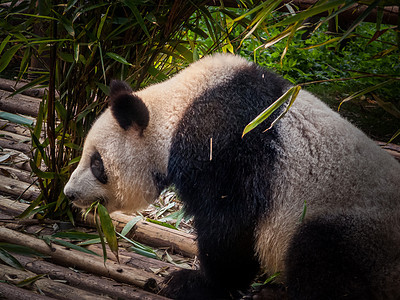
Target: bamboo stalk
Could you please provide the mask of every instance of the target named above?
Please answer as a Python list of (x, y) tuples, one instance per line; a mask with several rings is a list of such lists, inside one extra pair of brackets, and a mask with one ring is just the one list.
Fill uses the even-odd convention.
[[(93, 293), (86, 291), (58, 282), (45, 278), (40, 278), (34, 282), (34, 286), (36, 287), (51, 299), (67, 300), (74, 299), (96, 300), (105, 299), (112, 299), (107, 296), (97, 295)], [(6, 265), (2, 265), (0, 269), (0, 279), (16, 284), (22, 281), (36, 276), (36, 274), (31, 272), (27, 271), (18, 270)], [(11, 299), (20, 299), (15, 297)], [(33, 292), (31, 295), (35, 295)], [(44, 299), (49, 299), (48, 297)]]
[(26, 269), (37, 274), (47, 274), (52, 279), (61, 280), (65, 281), (70, 285), (78, 288), (105, 295), (108, 295), (115, 299), (120, 298), (126, 300), (161, 300), (166, 298), (140, 290), (131, 286), (118, 283), (110, 279), (96, 276), (94, 275), (81, 272), (77, 272), (67, 268), (34, 258), (18, 255), (14, 255), (23, 266)]
[(53, 244), (50, 246), (44, 241), (22, 233), (2, 227), (0, 227), (0, 241), (27, 246), (34, 250), (49, 256), (55, 262), (62, 265), (71, 266), (97, 275), (109, 277), (120, 282), (134, 285), (138, 287), (153, 291), (159, 289), (158, 284), (162, 283), (162, 278), (156, 276), (152, 273), (119, 264), (109, 260), (105, 264), (101, 257), (96, 256), (73, 250), (70, 250), (58, 245)]
[(23, 289), (15, 286), (11, 284), (0, 282), (0, 297), (1, 299), (10, 300), (16, 300), (14, 299), (23, 300), (50, 300), (55, 299), (42, 295), (36, 294), (28, 290)]

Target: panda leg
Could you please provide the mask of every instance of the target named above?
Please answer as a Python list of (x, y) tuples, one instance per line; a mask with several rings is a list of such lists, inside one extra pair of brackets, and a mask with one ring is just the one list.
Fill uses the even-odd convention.
[(254, 243), (252, 235), (254, 230), (236, 225), (234, 226), (227, 226), (225, 218), (224, 224), (216, 224), (216, 219), (214, 219), (212, 227), (206, 226), (196, 226), (197, 230), (199, 251), (200, 270), (184, 270), (173, 273), (166, 281), (167, 286), (161, 293), (175, 299), (225, 299), (240, 298), (240, 294), (237, 290), (246, 289), (259, 270), (259, 264), (257, 259), (254, 254), (253, 245)]
[(374, 289), (371, 285), (371, 280), (374, 280), (372, 271), (376, 243), (368, 241), (373, 235), (371, 227), (350, 216), (337, 216), (330, 218), (317, 219), (304, 224), (293, 238), (287, 254), (287, 281), (289, 298), (298, 300), (305, 299), (309, 300), (318, 299), (373, 299)]

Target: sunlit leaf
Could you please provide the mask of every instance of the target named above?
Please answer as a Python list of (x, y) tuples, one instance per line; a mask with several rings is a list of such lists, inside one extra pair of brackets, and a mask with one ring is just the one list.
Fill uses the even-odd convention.
[(371, 92), (384, 86), (394, 82), (396, 80), (392, 79), (388, 79), (390, 80), (385, 81), (373, 86), (370, 86), (343, 99), (339, 105), (338, 109), (339, 111), (342, 105), (342, 104), (351, 100), (359, 97), (367, 93)]
[(266, 109), (261, 113), (246, 126), (243, 132), (242, 137), (249, 132), (255, 128), (263, 122), (271, 115), (289, 99), (291, 99), (291, 100), (288, 106), (284, 112), (273, 122), (272, 123), (270, 127), (271, 128), (275, 122), (281, 118), (288, 110), (293, 103), (297, 96), (301, 88), (300, 86), (295, 86), (290, 89), (286, 92)]

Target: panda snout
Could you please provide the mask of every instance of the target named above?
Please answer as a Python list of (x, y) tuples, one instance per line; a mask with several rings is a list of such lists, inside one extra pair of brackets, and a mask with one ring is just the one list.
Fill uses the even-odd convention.
[(69, 200), (74, 201), (79, 198), (77, 193), (73, 191), (66, 189), (64, 189), (64, 193), (65, 195)]

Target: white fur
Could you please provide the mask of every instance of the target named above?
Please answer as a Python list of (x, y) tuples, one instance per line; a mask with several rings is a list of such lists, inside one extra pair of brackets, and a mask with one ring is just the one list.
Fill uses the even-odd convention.
[[(150, 114), (150, 121), (142, 136), (133, 128), (124, 131), (118, 124), (108, 109), (99, 117), (88, 134), (85, 143), (81, 161), (65, 187), (65, 194), (74, 192), (80, 195), (79, 200), (73, 202), (80, 207), (87, 207), (98, 197), (103, 196), (106, 201), (106, 207), (110, 212), (117, 210), (128, 212), (133, 212), (145, 207), (156, 199), (157, 193), (150, 172), (155, 171), (166, 174), (172, 136), (187, 107), (200, 95), (206, 90), (214, 86), (228, 81), (242, 68), (250, 64), (245, 59), (229, 55), (217, 54), (202, 59), (194, 63), (167, 81), (153, 85), (135, 93), (145, 102)], [(108, 178), (108, 184), (102, 184), (95, 179), (90, 170), (90, 156), (96, 150), (100, 152)]]

